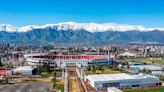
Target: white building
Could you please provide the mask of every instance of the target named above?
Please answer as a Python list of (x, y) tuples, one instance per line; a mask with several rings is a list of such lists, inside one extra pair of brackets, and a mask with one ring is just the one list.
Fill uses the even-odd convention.
[(153, 71), (154, 70), (162, 70), (162, 67), (161, 67), (157, 65), (130, 65), (130, 68), (134, 68), (139, 70), (143, 70), (144, 69)]
[(134, 54), (129, 52), (125, 52), (120, 54), (119, 55), (119, 56), (123, 56), (130, 57), (136, 57), (136, 54)]
[(115, 87), (108, 87), (107, 92), (124, 92), (119, 89)]
[(17, 74), (26, 75), (33, 75), (35, 71), (33, 70), (36, 69), (32, 66), (21, 66), (13, 70), (13, 74)]
[(160, 81), (158, 77), (150, 75), (142, 74), (133, 74), (133, 75), (122, 73), (118, 73), (120, 74), (99, 74), (91, 75), (87, 75), (85, 79), (90, 85), (96, 89), (101, 89), (110, 87), (125, 88), (137, 87), (148, 86), (155, 86), (160, 84)]

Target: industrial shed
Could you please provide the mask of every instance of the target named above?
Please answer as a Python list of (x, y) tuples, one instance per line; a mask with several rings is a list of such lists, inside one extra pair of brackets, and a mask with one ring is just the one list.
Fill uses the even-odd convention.
[(21, 66), (13, 70), (13, 74), (14, 74), (17, 75), (15, 74), (26, 75), (35, 75), (36, 73), (36, 68), (32, 66)]
[(118, 74), (99, 74), (91, 75), (87, 75), (85, 79), (90, 85), (96, 89), (101, 89), (109, 87), (125, 88), (137, 87), (148, 86), (155, 86), (160, 84), (160, 81), (158, 77), (150, 75), (144, 74), (132, 74), (132, 75), (124, 73), (120, 73)]

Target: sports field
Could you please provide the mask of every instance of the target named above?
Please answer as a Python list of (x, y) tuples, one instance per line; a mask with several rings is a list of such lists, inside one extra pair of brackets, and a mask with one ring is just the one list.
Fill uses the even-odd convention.
[(148, 58), (129, 58), (128, 60), (132, 62), (142, 62), (153, 63), (151, 62), (158, 63), (164, 63), (164, 58), (156, 58), (152, 59)]
[(164, 88), (144, 88), (146, 89), (142, 89), (130, 90), (122, 91), (125, 92), (164, 92)]

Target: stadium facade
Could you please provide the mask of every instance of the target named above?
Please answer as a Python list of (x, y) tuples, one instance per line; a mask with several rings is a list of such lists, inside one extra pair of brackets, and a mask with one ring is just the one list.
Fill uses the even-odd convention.
[(56, 55), (40, 54), (27, 54), (23, 56), (25, 57), (27, 62), (28, 62), (28, 64), (32, 65), (36, 65), (41, 63), (43, 62), (47, 62), (51, 64), (52, 66), (55, 65), (63, 68), (67, 66), (74, 66), (79, 67), (88, 66), (92, 66), (93, 64), (97, 64), (101, 66), (108, 64), (115, 63), (114, 60), (107, 55)]

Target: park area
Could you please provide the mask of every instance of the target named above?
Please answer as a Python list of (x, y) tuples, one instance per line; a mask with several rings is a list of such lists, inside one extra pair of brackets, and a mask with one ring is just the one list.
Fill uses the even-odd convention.
[(125, 92), (164, 92), (164, 88), (143, 88), (145, 89), (140, 89), (130, 90), (122, 91)]
[(68, 67), (67, 69), (69, 81), (68, 79), (68, 92), (84, 92), (84, 90), (81, 84), (80, 79), (79, 79), (77, 74), (76, 69), (75, 67)]

